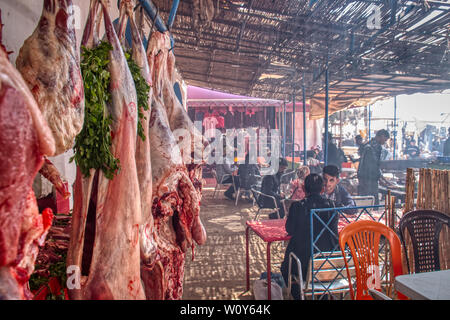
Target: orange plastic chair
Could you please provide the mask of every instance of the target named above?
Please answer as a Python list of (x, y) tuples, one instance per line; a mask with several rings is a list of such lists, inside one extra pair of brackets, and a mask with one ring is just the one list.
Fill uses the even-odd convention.
[[(384, 236), (390, 244), (390, 248), (393, 271), (395, 277), (403, 274), (401, 254), (401, 244), (399, 239), (394, 230), (381, 223), (368, 220), (363, 220), (352, 223), (346, 226), (339, 234), (339, 243), (343, 256), (346, 257), (346, 245), (347, 245), (353, 258), (356, 275), (356, 300), (374, 300), (370, 294), (368, 283), (373, 283), (374, 269), (379, 267), (379, 246), (381, 236)], [(346, 258), (345, 263), (349, 282), (350, 298), (355, 301), (354, 289), (353, 291), (352, 279)], [(408, 298), (398, 292), (398, 299), (404, 300)], [(381, 290), (381, 287), (374, 289)]]

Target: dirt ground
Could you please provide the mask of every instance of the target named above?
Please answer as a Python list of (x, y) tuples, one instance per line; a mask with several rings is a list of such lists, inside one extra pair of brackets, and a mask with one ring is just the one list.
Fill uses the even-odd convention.
[[(200, 215), (207, 233), (207, 242), (202, 246), (196, 246), (193, 261), (191, 251), (187, 253), (186, 258), (183, 299), (190, 300), (247, 300), (254, 299), (251, 290), (246, 293), (246, 278), (245, 225), (246, 221), (254, 217), (256, 209), (249, 200), (241, 199), (236, 207), (234, 202), (225, 198), (222, 191), (217, 193), (213, 200), (213, 188), (204, 187)], [(266, 271), (266, 244), (256, 235), (250, 232), (250, 283), (252, 288), (253, 281), (259, 278), (260, 274)], [(279, 273), (280, 264), (284, 256), (285, 243), (273, 243), (271, 248), (272, 262), (272, 272)]]

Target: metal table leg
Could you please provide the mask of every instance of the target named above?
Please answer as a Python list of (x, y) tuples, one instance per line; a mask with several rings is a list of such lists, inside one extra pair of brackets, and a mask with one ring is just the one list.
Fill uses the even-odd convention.
[(249, 227), (247, 227), (246, 230), (246, 290), (249, 291), (250, 289), (250, 281), (249, 262)]
[(268, 286), (267, 284), (268, 290), (268, 300), (271, 300), (271, 259), (270, 250), (271, 242), (268, 242), (267, 245), (267, 280)]

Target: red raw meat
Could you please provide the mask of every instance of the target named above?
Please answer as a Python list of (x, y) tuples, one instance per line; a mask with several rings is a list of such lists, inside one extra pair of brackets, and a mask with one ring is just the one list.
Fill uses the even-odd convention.
[(34, 264), (38, 250), (38, 246), (42, 245), (52, 221), (52, 212), (46, 208), (41, 216), (38, 210), (36, 200), (32, 188), (33, 179), (43, 164), (45, 154), (51, 156), (55, 150), (55, 145), (53, 137), (32, 95), (20, 74), (9, 61), (5, 51), (0, 48), (0, 160), (2, 164), (0, 168), (0, 299), (26, 299), (31, 297), (26, 285), (29, 278), (34, 269)]

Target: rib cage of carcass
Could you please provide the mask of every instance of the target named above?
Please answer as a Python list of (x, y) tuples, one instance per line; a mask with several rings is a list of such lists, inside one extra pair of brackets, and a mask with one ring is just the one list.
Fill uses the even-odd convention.
[(201, 169), (200, 165), (206, 143), (202, 135), (197, 131), (175, 94), (174, 87), (175, 58), (171, 47), (170, 36), (166, 33), (154, 32), (149, 40), (147, 55), (152, 77), (152, 97), (150, 125), (150, 131), (153, 191), (152, 211), (154, 223), (154, 233), (158, 251), (156, 263), (148, 265), (144, 260), (142, 267), (142, 278), (148, 299), (182, 299), (184, 267), (186, 250), (190, 247), (194, 250), (195, 243), (202, 245), (206, 240), (206, 232), (200, 219), (201, 181)]

